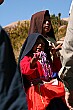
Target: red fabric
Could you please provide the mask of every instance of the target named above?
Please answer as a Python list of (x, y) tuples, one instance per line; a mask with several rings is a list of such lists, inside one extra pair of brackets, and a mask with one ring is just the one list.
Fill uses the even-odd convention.
[(55, 72), (59, 72), (60, 68), (61, 70), (62, 65), (61, 64), (60, 57), (54, 57), (53, 60), (53, 71)]
[[(27, 98), (28, 106), (28, 110), (45, 110), (45, 109), (49, 103), (51, 99), (53, 99), (55, 97), (61, 97), (65, 95), (64, 87), (62, 83), (63, 82), (58, 81), (58, 84), (54, 84), (53, 82), (48, 83), (40, 84), (33, 86), (29, 87), (27, 91), (26, 90)], [(27, 76), (28, 80), (32, 81), (31, 80), (31, 79), (38, 78), (41, 76), (43, 76), (43, 72), (41, 64), (37, 61), (37, 65), (34, 69), (30, 69), (30, 63), (31, 57), (28, 57), (26, 56), (21, 60), (20, 65), (20, 66), (22, 74), (28, 75)]]

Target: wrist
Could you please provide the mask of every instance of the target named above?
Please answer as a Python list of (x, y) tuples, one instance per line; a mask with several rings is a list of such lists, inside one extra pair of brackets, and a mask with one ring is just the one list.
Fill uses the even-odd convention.
[(37, 62), (36, 58), (33, 57), (30, 62), (30, 68), (34, 68), (36, 64), (36, 60)]

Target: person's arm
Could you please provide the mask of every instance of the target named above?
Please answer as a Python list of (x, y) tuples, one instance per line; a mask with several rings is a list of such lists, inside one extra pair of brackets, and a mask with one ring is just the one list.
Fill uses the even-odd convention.
[(56, 48), (52, 48), (51, 50), (53, 57), (53, 62), (52, 60), (53, 64), (53, 68), (54, 72), (59, 72), (60, 68), (62, 67), (60, 58), (60, 54), (59, 51), (56, 50)]
[(59, 71), (62, 66), (60, 58), (60, 56), (56, 56), (58, 55), (56, 54), (54, 55), (53, 56), (53, 62), (54, 68), (55, 70), (53, 71), (59, 72)]
[(17, 65), (15, 59), (14, 55), (13, 50), (10, 39), (9, 40), (9, 36), (5, 30), (0, 26), (0, 110), (19, 110), (23, 109), (24, 110), (28, 110), (27, 104), (25, 91), (23, 87), (23, 83), (22, 79), (21, 74)]
[(24, 74), (28, 75), (33, 73), (37, 68), (37, 64), (35, 59), (33, 58), (31, 59), (30, 57), (26, 56), (20, 61), (20, 66), (22, 74)]
[(60, 78), (63, 80), (65, 87), (65, 92), (66, 90), (65, 95), (65, 97), (66, 103), (70, 110), (72, 110), (73, 108), (73, 4), (72, 7), (69, 20), (66, 34), (63, 45), (62, 50), (61, 54), (62, 52), (62, 67), (60, 71), (59, 70), (59, 74)]
[(61, 54), (62, 58), (62, 68), (59, 73), (60, 78), (64, 81), (65, 86), (66, 90), (73, 90), (73, 84), (72, 86), (73, 78), (73, 5), (72, 8), (69, 20), (66, 34), (62, 48)]

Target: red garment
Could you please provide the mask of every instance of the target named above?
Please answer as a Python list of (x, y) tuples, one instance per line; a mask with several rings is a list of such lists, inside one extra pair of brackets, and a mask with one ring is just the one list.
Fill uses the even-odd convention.
[[(62, 82), (58, 81), (58, 85), (57, 82), (55, 85), (55, 81), (53, 84), (53, 82), (49, 82), (41, 84), (38, 84), (34, 86), (32, 84), (31, 88), (30, 86), (26, 92), (27, 96), (28, 108), (28, 110), (45, 110), (45, 109), (49, 103), (51, 99), (53, 99), (55, 97), (60, 97), (65, 95), (65, 92), (64, 87)], [(44, 73), (43, 72), (42, 66), (39, 61), (37, 61), (37, 65), (34, 69), (30, 69), (30, 63), (31, 57), (26, 56), (21, 60), (20, 65), (20, 66), (22, 74), (27, 75), (27, 79), (31, 82), (32, 79), (39, 78), (42, 76), (43, 76)]]
[(59, 72), (60, 68), (61, 70), (62, 65), (61, 64), (60, 57), (53, 57), (53, 71), (55, 72)]

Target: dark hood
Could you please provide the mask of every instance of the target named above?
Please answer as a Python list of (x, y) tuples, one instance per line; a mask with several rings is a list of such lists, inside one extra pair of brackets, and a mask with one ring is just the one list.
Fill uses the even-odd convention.
[(8, 35), (2, 27), (0, 25), (0, 110), (21, 110), (21, 109), (25, 110), (23, 109), (27, 110), (27, 106), (25, 96), (26, 98), (25, 93), (23, 89), (23, 85), (22, 82), (21, 75), (18, 70), (14, 55), (12, 46)]
[[(41, 11), (36, 13), (32, 15), (30, 22), (30, 26), (28, 34), (37, 33), (43, 34), (42, 33), (42, 28), (43, 22), (45, 18), (46, 13), (48, 17), (48, 20), (51, 22), (51, 20), (50, 15), (48, 10), (44, 10), (46, 11)], [(52, 25), (51, 23), (51, 25), (51, 29), (49, 33), (48, 32), (48, 37), (50, 37), (51, 38), (52, 37), (55, 41), (56, 39), (55, 38), (54, 31)]]
[(31, 19), (30, 24), (29, 34), (36, 33), (40, 33), (41, 35), (42, 31), (42, 23), (43, 25), (45, 11), (41, 11), (39, 12), (38, 12), (32, 15)]
[(32, 33), (34, 34), (30, 34), (25, 41), (22, 47), (20, 54), (19, 60), (23, 59), (24, 56), (27, 55), (34, 45), (36, 41), (39, 36), (42, 37), (45, 41), (46, 43), (47, 41), (44, 37), (44, 36), (38, 33)]

